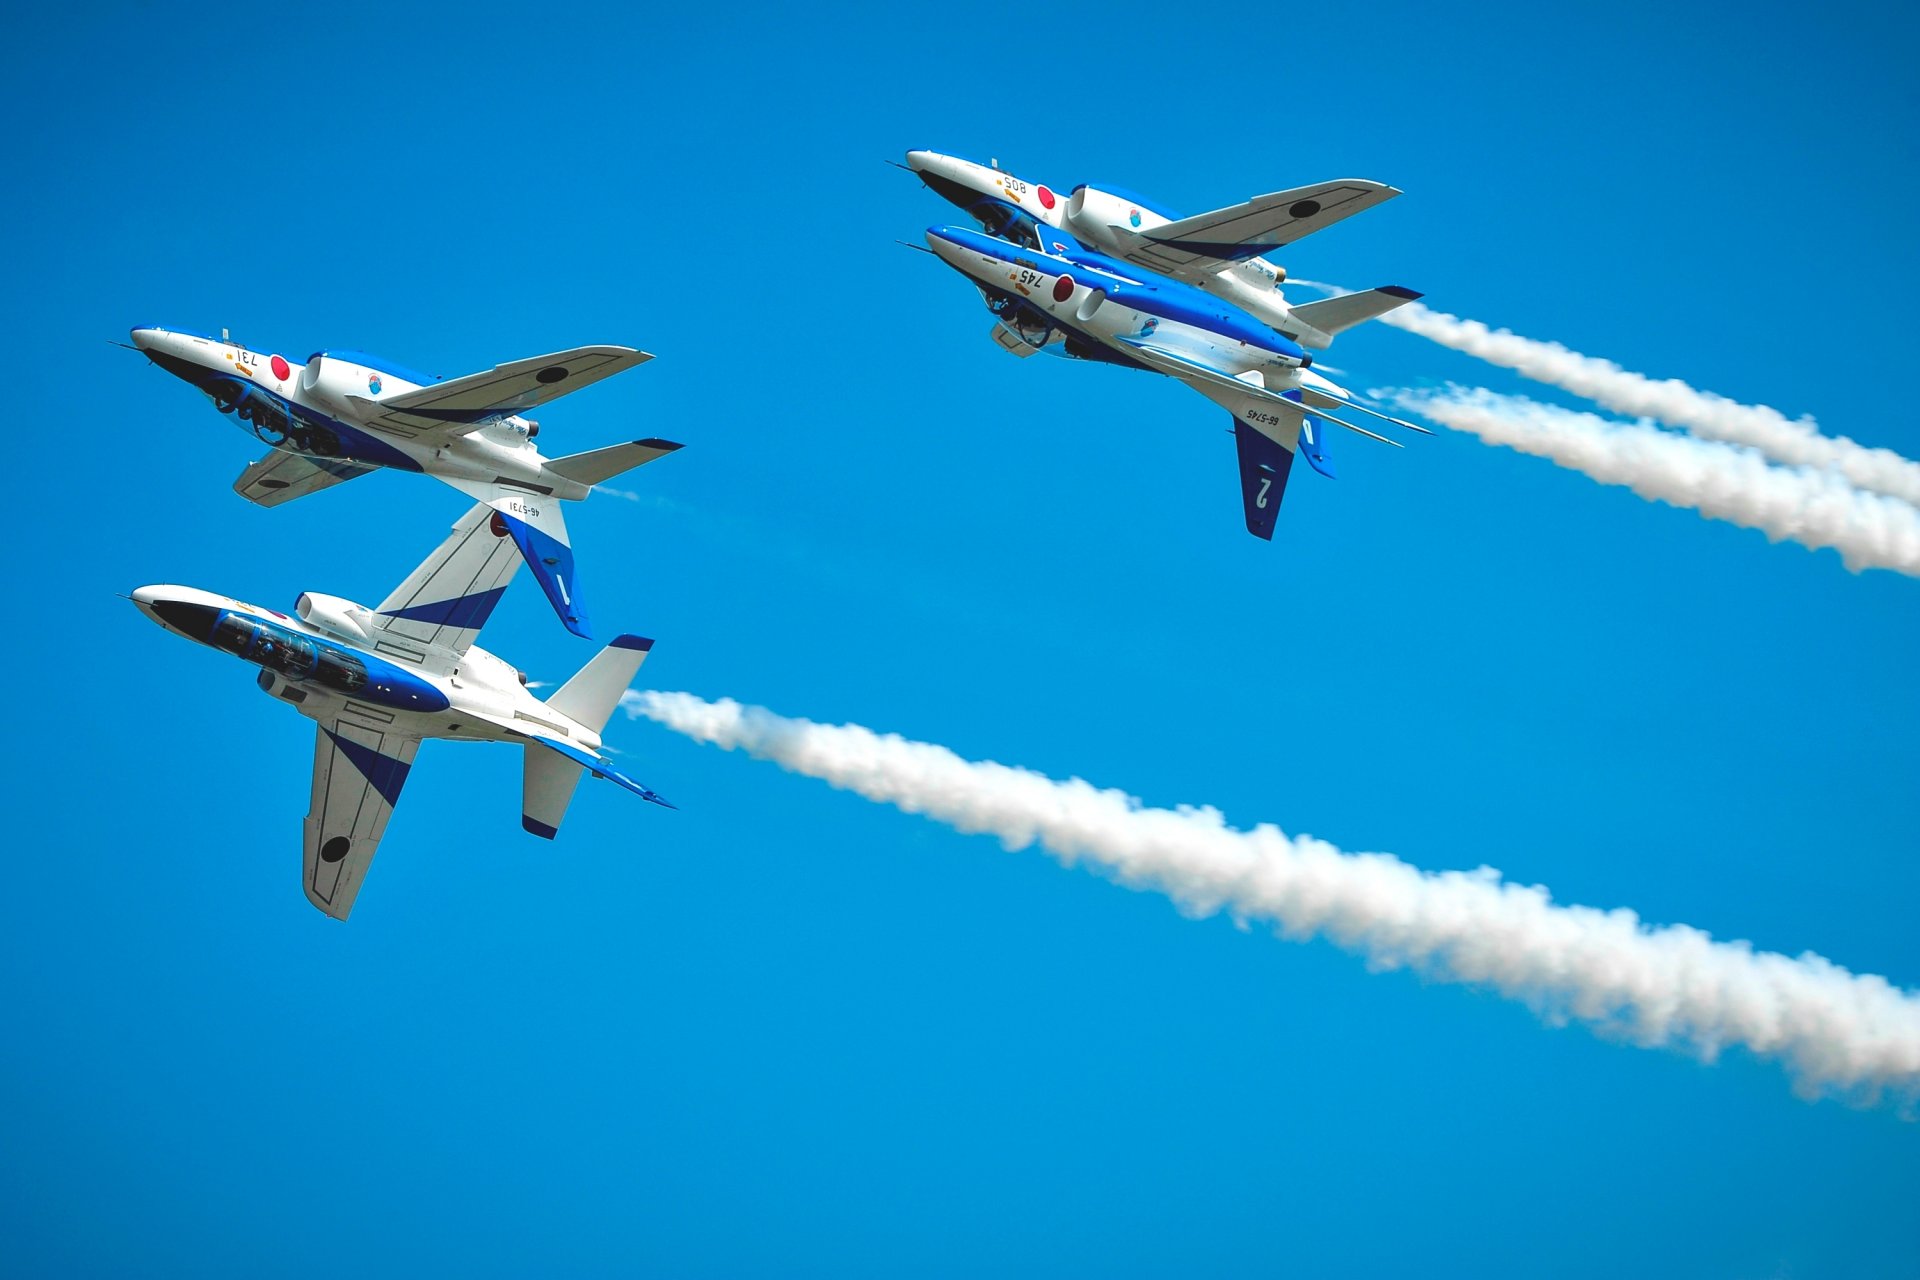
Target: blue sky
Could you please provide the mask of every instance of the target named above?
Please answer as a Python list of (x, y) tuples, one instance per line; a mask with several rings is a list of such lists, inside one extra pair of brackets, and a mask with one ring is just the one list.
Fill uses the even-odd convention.
[[(658, 636), (645, 682), (905, 735), (1442, 868), (1490, 864), (1557, 894), (1918, 983), (1914, 649), (1920, 588), (1450, 435), (1396, 451), (1339, 439), (1340, 481), (1297, 472), (1271, 546), (1244, 535), (1224, 414), (1170, 383), (1111, 369), (1005, 358), (964, 281), (898, 244), (951, 212), (886, 161), (915, 146), (994, 156), (1031, 181), (1121, 184), (1190, 211), (1329, 176), (1373, 176), (1408, 194), (1283, 258), (1300, 276), (1424, 289), (1433, 304), (1919, 454), (1907, 401), (1916, 173), (1915, 18), (1883, 8), (1350, 6), (1280, 13), (1109, 5), (1096, 11), (446, 10), (312, 15), (66, 6), (19, 15), (7, 49), (16, 448), (36, 458), (16, 497), (14, 835), (0, 955), (0, 1233), (15, 1274), (938, 1274), (1179, 1273), (1911, 1276), (1920, 1266), (1920, 1130), (1890, 1112), (1795, 1100), (1777, 1068), (1736, 1052), (1714, 1067), (1543, 1026), (1514, 1004), (1247, 931), (633, 723), (612, 738), (678, 814), (586, 787), (553, 846), (521, 834), (514, 752), (427, 744), (349, 926), (314, 913), (297, 886), (312, 727), (259, 695), (246, 668), (165, 637), (112, 593), (174, 580), (285, 607), (304, 588), (377, 601), (437, 540), (464, 503), (420, 477), (379, 476), (271, 513), (227, 491), (254, 446), (166, 375), (107, 345), (136, 323), (223, 328), (265, 351), (355, 347), (448, 375), (582, 342), (631, 342), (660, 359), (542, 413), (551, 452), (663, 434), (688, 447), (569, 514), (596, 624)], [(1553, 396), (1377, 325), (1344, 337), (1331, 359), (1362, 385), (1452, 379)], [(487, 646), (550, 680), (589, 657), (522, 580), (488, 629)]]

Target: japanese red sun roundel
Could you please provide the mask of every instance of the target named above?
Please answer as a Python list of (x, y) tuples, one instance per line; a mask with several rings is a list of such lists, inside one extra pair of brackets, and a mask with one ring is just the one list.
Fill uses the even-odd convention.
[(1073, 279), (1070, 275), (1063, 275), (1057, 280), (1053, 290), (1053, 299), (1059, 303), (1064, 303), (1072, 296), (1075, 286)]
[(1050, 210), (1056, 205), (1056, 198), (1053, 192), (1044, 185), (1037, 187), (1037, 197), (1043, 208)]
[(270, 366), (274, 377), (278, 380), (286, 380), (290, 375), (290, 367), (287, 361), (280, 355), (276, 354), (271, 357)]

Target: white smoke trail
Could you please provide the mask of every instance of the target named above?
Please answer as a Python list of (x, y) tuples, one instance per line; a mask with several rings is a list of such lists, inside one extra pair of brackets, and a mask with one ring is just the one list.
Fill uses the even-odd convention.
[(1575, 1019), (1642, 1046), (1675, 1046), (1710, 1060), (1729, 1044), (1783, 1062), (1803, 1097), (1834, 1093), (1860, 1101), (1920, 1096), (1920, 995), (1805, 953), (1796, 959), (1713, 938), (1689, 926), (1646, 926), (1631, 911), (1555, 905), (1544, 888), (1505, 883), (1494, 870), (1427, 873), (1386, 854), (1349, 854), (1310, 836), (1289, 837), (1271, 825), (1236, 831), (1213, 808), (1154, 809), (1123, 793), (988, 762), (967, 761), (947, 749), (849, 725), (833, 726), (786, 718), (727, 699), (712, 703), (686, 693), (629, 693), (625, 706), (698, 741), (737, 750), (967, 832), (996, 835), (1009, 850), (1038, 844), (1065, 864), (1089, 863), (1127, 886), (1160, 890), (1195, 915), (1220, 911), (1273, 923), (1289, 939), (1324, 936), (1381, 968), (1410, 967), (1433, 979), (1487, 987), (1524, 1002), (1553, 1024)]
[[(1769, 406), (1746, 404), (1695, 388), (1678, 379), (1656, 379), (1626, 369), (1611, 361), (1578, 353), (1558, 343), (1535, 340), (1415, 303), (1406, 304), (1380, 317), (1382, 322), (1547, 384), (1557, 386), (1625, 415), (1653, 418), (1704, 438), (1749, 446), (1782, 463), (1836, 470), (1854, 486), (1920, 505), (1920, 464), (1888, 449), (1864, 446), (1848, 438), (1823, 435), (1812, 417), (1793, 420)], [(1314, 282), (1294, 282), (1340, 294), (1347, 290)]]
[(1485, 441), (1543, 457), (1605, 483), (1629, 487), (1642, 496), (1766, 533), (1769, 538), (1839, 551), (1849, 569), (1884, 568), (1920, 577), (1920, 509), (1898, 499), (1855, 489), (1833, 470), (1771, 466), (1756, 452), (1664, 431), (1648, 423), (1625, 423), (1482, 389), (1451, 386), (1443, 391), (1384, 390), (1373, 393), (1448, 427), (1476, 435)]

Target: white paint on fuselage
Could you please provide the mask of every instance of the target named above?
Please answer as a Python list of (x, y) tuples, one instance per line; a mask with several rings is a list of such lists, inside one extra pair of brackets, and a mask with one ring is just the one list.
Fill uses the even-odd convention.
[[(576, 500), (586, 497), (591, 487), (550, 472), (530, 435), (531, 423), (519, 415), (505, 415), (467, 433), (437, 443), (405, 438), (369, 425), (353, 403), (354, 398), (375, 402), (418, 389), (420, 385), (396, 375), (323, 353), (300, 365), (273, 354), (255, 352), (241, 345), (158, 328), (133, 330), (134, 344), (142, 350), (188, 363), (213, 374), (231, 376), (244, 385), (249, 382), (308, 412), (346, 424), (412, 460), (422, 472), (441, 478), (486, 483), (500, 478), (550, 490), (554, 498)], [(288, 441), (276, 444), (262, 441), (283, 452), (308, 456)], [(273, 360), (283, 359), (289, 376), (276, 377)], [(356, 465), (381, 466), (379, 461), (355, 456)]]
[[(182, 635), (153, 609), (157, 603), (172, 602), (201, 605), (255, 617), (373, 663), (396, 667), (447, 697), (449, 707), (431, 712), (408, 711), (380, 703), (381, 713), (393, 715), (394, 731), (413, 737), (471, 741), (524, 742), (528, 736), (561, 737), (589, 751), (599, 751), (601, 735), (542, 702), (521, 684), (518, 669), (482, 648), (470, 647), (445, 672), (419, 665), (388, 651), (368, 646), (364, 639), (350, 638), (307, 623), (295, 616), (196, 588), (164, 584), (137, 589), (130, 599), (156, 624)], [(300, 690), (306, 697), (300, 702), (281, 699), (303, 716), (324, 724), (332, 721), (353, 696), (310, 681), (292, 681), (275, 672), (274, 680)], [(206, 637), (187, 635), (187, 639), (220, 652)], [(519, 733), (498, 722), (524, 722), (526, 730)]]
[[(1301, 369), (1296, 360), (1182, 321), (1170, 319), (1127, 305), (1125, 297), (1130, 286), (1122, 282), (1109, 294), (1103, 287), (1105, 274), (1048, 254), (1022, 252), (1013, 263), (930, 232), (928, 244), (942, 260), (987, 287), (1025, 299), (1037, 310), (1125, 355), (1130, 353), (1128, 338), (1173, 351), (1230, 377), (1258, 371), (1266, 388), (1277, 391), (1298, 384)], [(1062, 276), (1072, 277), (1074, 287), (1064, 300), (1056, 301), (1054, 288)], [(1092, 294), (1101, 292), (1106, 299), (1083, 318)]]
[[(1168, 218), (1096, 188), (1082, 188), (1078, 195), (1063, 194), (984, 165), (930, 151), (908, 152), (908, 164), (914, 169), (1012, 205), (1046, 225), (1066, 231), (1088, 247), (1113, 256), (1125, 256), (1135, 234), (1168, 224)], [(1234, 265), (1193, 284), (1225, 299), (1270, 326), (1292, 332), (1300, 330), (1280, 288), (1285, 272), (1262, 257)]]

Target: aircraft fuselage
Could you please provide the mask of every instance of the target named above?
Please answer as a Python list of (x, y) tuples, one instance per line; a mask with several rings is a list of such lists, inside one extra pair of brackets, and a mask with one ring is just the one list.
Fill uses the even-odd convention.
[(1311, 359), (1301, 347), (1252, 316), (1192, 287), (1147, 274), (1060, 240), (1035, 251), (967, 228), (939, 227), (926, 232), (932, 252), (975, 283), (1004, 324), (1033, 348), (1042, 348), (1059, 336), (1068, 355), (1151, 369), (1135, 352), (1142, 342), (1232, 378), (1257, 374), (1260, 386), (1276, 391), (1295, 384)]
[[(259, 687), (305, 716), (325, 725), (356, 704), (406, 736), (460, 740), (521, 742), (536, 731), (565, 738), (588, 752), (600, 749), (600, 736), (532, 696), (513, 666), (475, 646), (437, 672), (394, 654), (282, 613), (189, 586), (158, 585), (139, 588), (130, 597), (142, 612), (165, 629), (259, 667)], [(351, 613), (358, 605), (321, 597)], [(527, 733), (506, 727), (517, 722), (527, 724)]]
[(132, 330), (132, 341), (152, 362), (208, 395), (216, 409), (267, 446), (321, 463), (342, 463), (425, 472), (447, 480), (508, 483), (531, 492), (569, 500), (584, 499), (591, 487), (550, 472), (533, 440), (538, 425), (517, 414), (501, 416), (463, 435), (436, 441), (411, 441), (365, 423), (352, 401), (372, 403), (432, 384), (434, 379), (360, 353), (317, 352), (300, 366), (277, 354), (255, 352), (240, 344), (191, 332), (145, 327)]
[[(1027, 182), (997, 168), (942, 153), (922, 150), (907, 153), (908, 166), (943, 198), (974, 215), (992, 230), (993, 205), (1003, 205), (1048, 226), (1065, 231), (1083, 244), (1107, 254), (1122, 255), (1140, 234), (1177, 220), (1174, 213), (1132, 193), (1080, 184), (1063, 196), (1044, 184)], [(1280, 289), (1286, 278), (1285, 270), (1261, 256), (1234, 263), (1196, 286), (1238, 307), (1268, 326), (1284, 329), (1298, 327)]]

